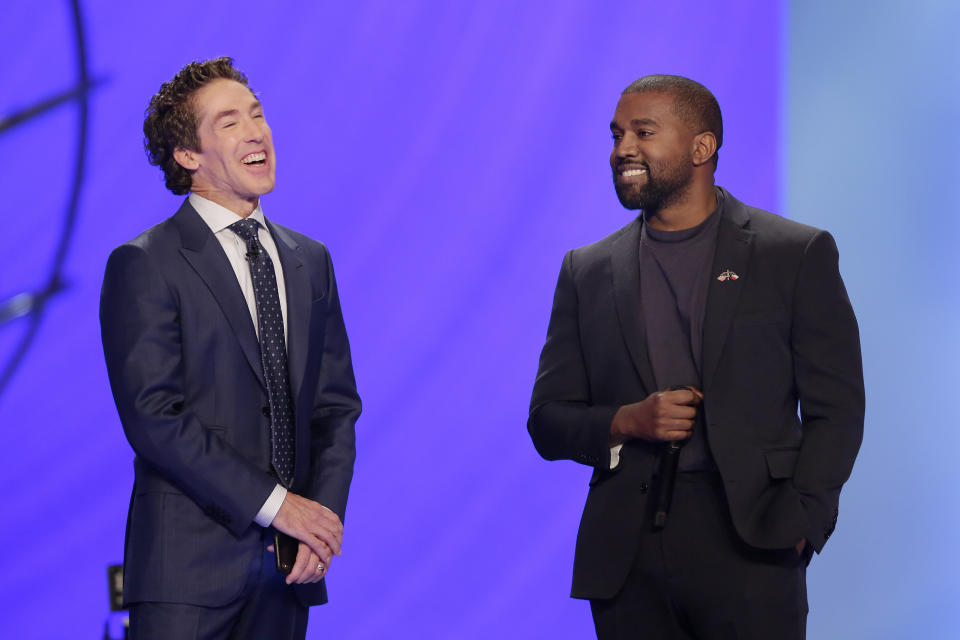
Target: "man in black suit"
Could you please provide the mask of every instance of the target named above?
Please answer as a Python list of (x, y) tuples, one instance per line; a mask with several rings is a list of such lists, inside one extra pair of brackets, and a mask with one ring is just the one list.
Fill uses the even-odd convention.
[[(538, 452), (547, 459), (570, 459), (594, 467), (576, 546), (572, 596), (589, 599), (599, 638), (803, 639), (807, 612), (805, 570), (813, 551), (820, 552), (836, 523), (840, 490), (850, 473), (862, 438), (864, 399), (858, 327), (838, 270), (838, 252), (830, 234), (742, 204), (713, 181), (723, 134), (721, 114), (714, 96), (699, 83), (677, 76), (647, 76), (631, 84), (621, 95), (611, 124), (613, 181), (621, 204), (642, 214), (606, 239), (567, 253), (560, 274), (531, 404), (528, 428)], [(666, 462), (680, 444), (675, 476)]]
[[(188, 64), (152, 98), (143, 127), (149, 160), (163, 169), (168, 188), (176, 194), (188, 194), (176, 214), (116, 249), (108, 259), (101, 297), (102, 338), (110, 382), (124, 431), (135, 453), (135, 482), (128, 515), (124, 567), (124, 601), (130, 610), (132, 639), (304, 638), (309, 606), (326, 602), (325, 578), (333, 555), (340, 553), (343, 519), (355, 455), (354, 425), (361, 411), (330, 255), (324, 245), (265, 218), (259, 198), (275, 186), (275, 153), (261, 103), (228, 57)], [(283, 574), (276, 556), (291, 559)]]

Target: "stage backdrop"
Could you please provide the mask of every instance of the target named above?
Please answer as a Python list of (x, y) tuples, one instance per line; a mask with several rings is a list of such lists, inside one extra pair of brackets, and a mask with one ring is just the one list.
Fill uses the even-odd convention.
[(822, 557), (815, 560), (808, 575), (811, 612), (810, 638), (849, 639), (957, 638), (956, 606), (960, 599), (957, 487), (960, 483), (960, 435), (955, 407), (958, 342), (960, 209), (954, 196), (960, 175), (953, 151), (960, 145), (960, 84), (957, 73), (960, 63), (955, 28), (960, 22), (960, 4), (949, 0), (858, 2), (803, 1), (791, 3), (785, 76), (786, 136), (782, 146), (786, 212), (793, 218), (832, 230), (840, 246), (841, 268), (860, 323), (867, 394), (866, 433), (860, 457), (841, 499), (839, 524)]
[(947, 163), (957, 118), (956, 55), (948, 29), (960, 16), (947, 2), (869, 3), (840, 11), (827, 2), (461, 2), (164, 2), (149, 6), (100, 0), (78, 1), (85, 37), (81, 47), (70, 1), (7, 3), (0, 31), (9, 52), (0, 72), (0, 119), (59, 96), (64, 100), (36, 117), (0, 125), (2, 216), (8, 249), (0, 274), (0, 413), (0, 494), (9, 523), (0, 534), (0, 637), (98, 638), (107, 612), (105, 565), (120, 561), (133, 461), (112, 405), (100, 348), (97, 309), (103, 267), (110, 249), (173, 213), (179, 204), (142, 153), (142, 112), (159, 85), (189, 60), (232, 54), (262, 97), (279, 159), (277, 189), (263, 199), (265, 215), (328, 243), (336, 267), (364, 410), (359, 423), (357, 470), (347, 514), (343, 557), (335, 559), (328, 579), (331, 603), (311, 611), (311, 638), (584, 638), (593, 633), (587, 604), (568, 598), (574, 540), (590, 469), (538, 459), (525, 430), (527, 407), (560, 263), (565, 250), (594, 241), (630, 221), (614, 196), (608, 166), (610, 117), (622, 87), (644, 73), (688, 74), (714, 90), (725, 113), (725, 139), (717, 180), (746, 202), (836, 231), (844, 274), (863, 327), (869, 408), (864, 454), (844, 495), (838, 532), (810, 570), (811, 638), (943, 638), (956, 589), (954, 433), (947, 374), (958, 351), (949, 316), (957, 307), (951, 246), (957, 223), (947, 189), (959, 176)]

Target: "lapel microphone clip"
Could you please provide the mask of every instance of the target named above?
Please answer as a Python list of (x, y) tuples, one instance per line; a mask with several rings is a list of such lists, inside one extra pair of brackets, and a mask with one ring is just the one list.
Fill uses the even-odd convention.
[(248, 261), (255, 261), (259, 257), (260, 253), (260, 248), (258, 244), (255, 239), (252, 238), (247, 241), (247, 251), (245, 256)]

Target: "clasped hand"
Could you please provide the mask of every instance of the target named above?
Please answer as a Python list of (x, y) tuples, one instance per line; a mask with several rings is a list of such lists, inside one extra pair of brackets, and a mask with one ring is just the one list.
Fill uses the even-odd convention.
[(704, 394), (693, 386), (677, 390), (655, 392), (640, 402), (624, 405), (619, 408), (612, 421), (610, 439), (611, 445), (620, 444), (630, 439), (637, 438), (650, 441), (674, 441), (685, 440), (691, 436), (697, 412), (697, 408), (702, 402)]
[(288, 491), (272, 523), (274, 528), (300, 541), (296, 560), (290, 573), (286, 579), (286, 584), (300, 584), (317, 582), (325, 576), (328, 571), (333, 555), (341, 555), (343, 525), (336, 513), (321, 504)]

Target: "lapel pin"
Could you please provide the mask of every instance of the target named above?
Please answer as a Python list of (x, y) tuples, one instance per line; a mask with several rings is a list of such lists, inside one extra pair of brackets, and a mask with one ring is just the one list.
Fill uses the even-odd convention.
[(733, 271), (729, 269), (727, 269), (720, 274), (717, 278), (717, 280), (723, 282), (729, 280), (735, 281), (739, 279), (739, 275)]

